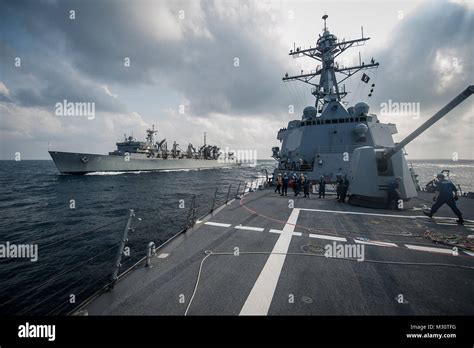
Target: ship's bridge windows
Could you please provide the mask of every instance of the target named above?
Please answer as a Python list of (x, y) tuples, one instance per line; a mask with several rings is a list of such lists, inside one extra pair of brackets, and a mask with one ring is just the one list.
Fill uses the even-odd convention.
[(366, 122), (367, 121), (367, 117), (363, 116), (361, 117), (360, 118), (361, 123), (362, 122)]
[(335, 119), (331, 120), (332, 125), (333, 124), (335, 124), (339, 121), (336, 119)]
[(367, 116), (367, 120), (368, 122), (372, 122), (373, 118), (371, 116)]
[(317, 122), (317, 125), (320, 125), (321, 123), (321, 121), (319, 119)]
[(359, 118), (357, 116), (354, 120), (355, 122), (359, 122)]
[(354, 122), (354, 118), (350, 118), (350, 122)]
[(340, 123), (344, 123), (345, 121), (345, 119), (339, 119), (338, 122)]
[(330, 124), (331, 122), (331, 120), (325, 120), (325, 124)]
[(314, 119), (312, 122), (312, 125), (316, 125), (316, 121)]

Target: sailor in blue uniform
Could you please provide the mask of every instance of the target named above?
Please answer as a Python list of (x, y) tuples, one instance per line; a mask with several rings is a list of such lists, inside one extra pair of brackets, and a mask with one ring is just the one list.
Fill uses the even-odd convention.
[(398, 206), (398, 201), (400, 198), (400, 193), (399, 189), (400, 185), (401, 177), (398, 177), (389, 183), (387, 191), (387, 209), (391, 209), (395, 206), (396, 211), (401, 209)]
[(463, 221), (462, 213), (457, 207), (456, 202), (458, 199), (458, 195), (457, 190), (454, 184), (450, 181), (445, 179), (445, 175), (441, 173), (437, 175), (439, 181), (435, 188), (435, 195), (433, 199), (435, 203), (431, 208), (430, 213), (422, 212), (426, 215), (431, 218), (443, 204), (447, 204), (458, 218), (457, 222), (460, 224), (463, 224), (464, 220)]
[(292, 177), (293, 181), (293, 186), (294, 196), (297, 196), (299, 193), (299, 178), (295, 172)]
[(319, 192), (319, 198), (325, 198), (325, 190), (326, 182), (324, 178), (324, 176), (320, 176), (320, 180), (318, 181), (319, 187), (318, 194)]
[(289, 178), (287, 174), (288, 173), (284, 173), (283, 179), (282, 188), (281, 196), (287, 196), (287, 191), (289, 182)]
[(339, 196), (339, 202), (341, 202), (345, 203), (345, 199), (346, 199), (349, 186), (349, 181), (346, 175), (345, 174), (343, 179), (342, 179)]
[(304, 198), (309, 198), (310, 190), (310, 182), (307, 177), (308, 176), (304, 176), (304, 181), (303, 185), (304, 193)]

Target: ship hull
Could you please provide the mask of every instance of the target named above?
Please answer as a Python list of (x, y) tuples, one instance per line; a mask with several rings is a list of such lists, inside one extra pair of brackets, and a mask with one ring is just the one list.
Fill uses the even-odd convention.
[(168, 159), (154, 158), (150, 159), (132, 154), (127, 160), (124, 156), (66, 152), (50, 151), (49, 152), (59, 172), (66, 174), (74, 174), (79, 175), (94, 172), (111, 172), (144, 171), (158, 171), (169, 170), (192, 169), (208, 169), (234, 166), (239, 165), (233, 161), (217, 160), (193, 159)]

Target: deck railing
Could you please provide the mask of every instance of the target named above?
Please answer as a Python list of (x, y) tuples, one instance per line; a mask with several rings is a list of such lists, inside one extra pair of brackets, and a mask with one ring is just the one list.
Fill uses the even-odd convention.
[[(195, 228), (196, 222), (218, 212), (219, 210), (250, 191), (253, 191), (268, 184), (268, 179), (263, 176), (257, 179), (226, 185), (217, 186), (209, 200), (209, 195), (201, 195), (193, 194), (186, 199), (186, 209), (179, 209), (174, 216), (166, 215), (167, 220), (173, 225), (169, 230), (164, 226), (161, 230), (170, 232), (165, 240), (146, 240), (147, 231), (157, 230), (157, 223), (156, 218), (163, 209), (177, 208), (175, 204), (160, 204), (158, 208), (142, 209), (130, 209), (123, 218), (119, 218), (111, 222), (77, 233), (51, 241), (49, 237), (32, 242), (40, 245), (40, 249), (55, 252), (54, 248), (68, 248), (75, 249), (82, 242), (77, 238), (86, 238), (93, 232), (102, 233), (106, 235), (113, 235), (117, 228), (121, 229), (119, 244), (91, 244), (87, 246), (93, 256), (85, 260), (64, 262), (60, 271), (34, 285), (15, 294), (2, 296), (0, 303), (0, 313), (8, 314), (33, 315), (39, 314), (46, 315), (78, 314), (84, 305), (105, 291), (113, 291), (115, 285), (125, 276), (133, 270), (139, 267), (151, 267), (153, 259), (158, 251), (183, 234)], [(114, 260), (110, 273), (101, 276), (97, 272), (98, 267), (103, 268)], [(71, 282), (70, 273), (78, 274)], [(4, 259), (1, 263), (12, 262), (11, 259)], [(142, 221), (149, 221), (149, 225), (142, 225)], [(130, 254), (131, 249), (134, 249), (133, 258)], [(137, 256), (141, 249), (143, 254)], [(30, 302), (31, 298), (39, 300)], [(12, 312), (15, 307), (20, 308)]]

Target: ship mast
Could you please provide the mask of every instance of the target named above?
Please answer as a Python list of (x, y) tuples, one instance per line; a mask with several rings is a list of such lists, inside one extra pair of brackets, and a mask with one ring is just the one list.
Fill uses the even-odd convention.
[[(372, 58), (370, 64), (366, 64), (359, 59), (359, 65), (348, 67), (344, 67), (335, 62), (335, 58), (349, 48), (361, 46), (371, 38), (364, 38), (362, 29), (361, 38), (347, 41), (343, 40), (339, 42), (336, 36), (330, 33), (327, 27), (326, 21), (329, 16), (325, 15), (322, 18), (324, 21), (323, 35), (320, 35), (315, 48), (303, 49), (299, 47), (289, 51), (289, 55), (295, 58), (306, 56), (314, 59), (323, 64), (317, 66), (316, 70), (306, 74), (304, 74), (302, 70), (300, 75), (289, 76), (287, 72), (282, 80), (286, 82), (293, 80), (298, 80), (313, 86), (311, 93), (315, 96), (316, 100), (315, 105), (318, 110), (323, 110), (324, 106), (328, 103), (334, 101), (339, 101), (346, 96), (345, 85), (341, 92), (338, 85), (359, 71), (378, 67), (379, 63)], [(313, 80), (316, 76), (320, 76), (319, 84), (314, 83)], [(344, 76), (338, 81), (336, 77), (336, 72)]]
[(149, 144), (153, 144), (154, 140), (154, 136), (157, 132), (154, 128), (154, 123), (152, 126), (152, 129), (147, 129), (146, 131), (147, 135), (146, 138), (146, 142)]

